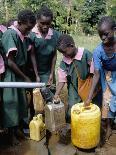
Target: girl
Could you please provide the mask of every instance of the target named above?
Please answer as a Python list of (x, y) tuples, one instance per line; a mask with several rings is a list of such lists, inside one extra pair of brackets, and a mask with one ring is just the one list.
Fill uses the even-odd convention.
[(49, 85), (53, 83), (55, 68), (57, 54), (56, 53), (56, 47), (57, 41), (59, 37), (60, 33), (56, 31), (51, 28), (51, 24), (53, 20), (53, 15), (52, 11), (48, 8), (44, 6), (37, 12), (37, 22), (36, 26), (32, 29), (32, 34), (31, 32), (30, 36), (35, 46), (36, 62), (37, 62), (38, 72), (40, 82), (44, 82)]
[[(3, 50), (6, 55), (7, 59), (7, 65), (3, 81), (6, 82), (18, 82), (23, 81), (30, 82), (30, 80), (25, 74), (25, 69), (27, 61), (27, 52), (30, 50), (31, 46), (31, 41), (28, 35), (30, 31), (34, 26), (36, 22), (35, 18), (34, 13), (29, 10), (22, 10), (18, 15), (18, 21), (17, 26), (13, 26), (13, 25), (3, 34), (2, 38), (2, 42)], [(4, 127), (9, 128), (9, 133), (11, 134), (12, 138), (12, 144), (14, 144), (16, 139), (16, 129), (19, 124), (19, 122), (27, 116), (27, 102), (24, 88), (16, 89), (18, 88), (4, 88), (3, 91), (3, 122)]]
[(110, 17), (107, 16), (102, 18), (101, 19), (98, 24), (98, 32), (100, 37), (102, 41), (103, 42), (99, 45), (97, 47), (94, 51), (93, 57), (94, 59), (94, 63), (95, 69), (94, 73), (93, 82), (87, 101), (85, 102), (85, 106), (88, 106), (91, 101), (93, 93), (97, 84), (99, 79), (101, 79), (102, 89), (103, 93), (102, 112), (102, 117), (103, 123), (105, 120), (106, 126), (106, 140), (108, 140), (111, 134), (111, 118), (112, 118), (116, 117), (116, 40), (114, 36), (116, 25), (115, 21)]
[[(0, 82), (1, 82), (1, 77), (2, 77), (2, 75), (4, 72), (5, 71), (4, 61), (3, 60), (2, 54), (4, 53), (2, 51), (1, 39), (4, 32), (7, 30), (6, 27), (2, 25), (0, 25)], [(2, 118), (1, 114), (2, 114), (2, 111), (1, 111), (1, 105), (2, 105), (2, 90), (0, 89), (0, 118)], [(0, 129), (0, 132), (3, 132), (4, 130)], [(0, 121), (0, 128), (2, 124), (1, 121)], [(1, 119), (0, 120), (1, 120)]]
[(75, 44), (73, 38), (70, 36), (65, 34), (60, 37), (58, 41), (58, 49), (63, 55), (64, 56), (60, 64), (60, 68), (58, 70), (58, 81), (59, 81), (57, 86), (56, 91), (54, 98), (55, 99), (57, 100), (58, 97), (61, 91), (61, 90), (66, 82), (67, 82), (68, 90), (68, 114), (67, 121), (71, 122), (70, 121), (70, 113), (71, 107), (75, 104), (80, 102), (81, 100), (81, 99), (78, 94), (78, 88), (77, 90), (78, 81), (77, 72), (78, 72), (81, 79), (85, 80), (91, 72), (92, 74), (93, 72), (93, 66), (91, 65), (92, 59), (92, 54), (87, 50), (83, 48), (75, 47)]

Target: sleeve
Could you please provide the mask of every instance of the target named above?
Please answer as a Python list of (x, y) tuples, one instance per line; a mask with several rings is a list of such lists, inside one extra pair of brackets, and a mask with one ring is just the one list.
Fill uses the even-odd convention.
[(34, 32), (30, 32), (29, 37), (31, 40), (32, 44), (34, 44), (35, 40), (35, 36)]
[(2, 48), (1, 38), (2, 38), (3, 33), (0, 31), (0, 48)]
[(4, 62), (2, 56), (0, 54), (0, 74), (2, 74), (5, 70)]
[(67, 82), (67, 77), (66, 79), (67, 75), (66, 72), (62, 69), (60, 68), (58, 68), (58, 82)]
[(2, 41), (1, 39), (2, 43), (3, 49), (7, 57), (8, 57), (8, 56), (11, 51), (16, 52), (18, 50), (16, 44), (16, 40), (11, 31), (9, 30), (7, 31), (3, 34)]
[(93, 53), (93, 59), (94, 65), (94, 69), (99, 70), (101, 69), (101, 55), (99, 50), (97, 49), (95, 49)]
[(93, 56), (91, 52), (87, 50), (86, 51), (86, 56), (88, 65), (89, 63), (90, 69), (90, 73), (94, 73), (94, 69)]
[(86, 55), (87, 61), (88, 63), (92, 61), (92, 54), (89, 50), (85, 49), (86, 51)]

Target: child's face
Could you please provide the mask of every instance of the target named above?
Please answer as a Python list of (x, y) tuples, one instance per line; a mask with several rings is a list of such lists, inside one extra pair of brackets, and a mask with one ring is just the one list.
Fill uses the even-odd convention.
[(114, 38), (114, 30), (112, 29), (111, 28), (110, 24), (105, 24), (104, 22), (98, 30), (99, 35), (104, 45), (105, 43), (106, 45), (112, 42)]
[(70, 46), (62, 49), (62, 48), (58, 50), (66, 57), (69, 58), (73, 58), (75, 56), (76, 52), (76, 50), (75, 45), (70, 45)]
[(41, 32), (41, 33), (45, 34), (49, 32), (48, 31), (51, 26), (51, 21), (52, 23), (51, 17), (48, 17), (41, 15), (41, 18), (37, 20), (37, 24), (38, 28)]
[(31, 30), (31, 29), (36, 25), (29, 22), (25, 23), (20, 23), (19, 21), (19, 28), (22, 34), (24, 35), (28, 35)]

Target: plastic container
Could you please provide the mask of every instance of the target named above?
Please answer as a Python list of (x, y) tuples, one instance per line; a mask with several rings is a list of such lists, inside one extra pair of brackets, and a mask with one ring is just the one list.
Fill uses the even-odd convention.
[(42, 112), (44, 111), (44, 101), (39, 88), (37, 88), (33, 90), (33, 99), (34, 109), (36, 113), (39, 112), (37, 113)]
[(65, 108), (63, 103), (61, 102), (60, 102), (57, 104), (53, 103), (55, 102), (51, 103), (52, 102), (48, 103), (45, 107), (45, 121), (46, 129), (47, 129), (51, 132), (57, 131), (58, 130), (65, 126), (66, 122), (65, 121)]
[(100, 125), (101, 115), (99, 107), (97, 105), (91, 104), (88, 108), (84, 108), (83, 105), (83, 103), (78, 103), (73, 106), (71, 110), (71, 139), (73, 144), (79, 148), (86, 149), (91, 149), (97, 146), (99, 142), (100, 138)]
[(40, 141), (45, 135), (45, 124), (43, 123), (42, 114), (38, 114), (37, 117), (33, 117), (33, 119), (30, 123), (29, 125), (30, 131), (30, 139), (37, 141)]

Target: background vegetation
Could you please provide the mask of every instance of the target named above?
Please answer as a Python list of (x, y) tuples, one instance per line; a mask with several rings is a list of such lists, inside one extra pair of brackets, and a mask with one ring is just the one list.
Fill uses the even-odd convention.
[(96, 25), (98, 21), (101, 16), (106, 15), (110, 15), (114, 18), (116, 18), (116, 5), (115, 0), (43, 0), (0, 0), (0, 23), (4, 23), (13, 18), (17, 19), (17, 13), (21, 10), (25, 8), (27, 8), (32, 9), (35, 13), (42, 5), (46, 5), (48, 6), (53, 10), (54, 14), (54, 19), (53, 26), (57, 29), (63, 32), (64, 33), (69, 33), (73, 34), (77, 33), (79, 34), (84, 33), (87, 35), (92, 35), (96, 33)]

